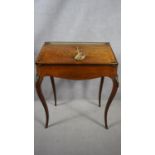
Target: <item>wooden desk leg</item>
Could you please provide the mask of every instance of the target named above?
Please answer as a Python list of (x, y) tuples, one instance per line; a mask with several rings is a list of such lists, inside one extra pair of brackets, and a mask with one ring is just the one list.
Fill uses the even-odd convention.
[(44, 108), (46, 116), (46, 119), (45, 128), (48, 128), (49, 116), (48, 107), (46, 103), (45, 99), (42, 93), (41, 86), (41, 82), (42, 84), (43, 77), (37, 76), (36, 85), (36, 90), (39, 97)]
[(55, 103), (55, 107), (57, 104), (56, 91), (54, 79), (53, 77), (50, 77), (53, 90), (54, 97)]
[(104, 81), (104, 77), (101, 77), (100, 85), (99, 92), (99, 107), (101, 107), (101, 97), (102, 89)]
[(113, 83), (113, 87), (110, 95), (108, 101), (106, 105), (104, 114), (105, 124), (105, 128), (108, 129), (107, 120), (107, 116), (110, 105), (117, 91), (119, 83), (118, 84), (118, 80), (116, 76), (115, 78), (112, 78)]

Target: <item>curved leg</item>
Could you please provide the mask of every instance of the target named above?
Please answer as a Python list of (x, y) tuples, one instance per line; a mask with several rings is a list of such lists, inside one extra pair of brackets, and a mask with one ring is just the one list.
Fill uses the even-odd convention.
[(54, 79), (53, 77), (50, 77), (53, 90), (54, 95), (55, 105), (56, 107), (57, 104), (56, 91)]
[(107, 116), (110, 105), (117, 91), (118, 87), (118, 81), (117, 77), (113, 78), (112, 79), (113, 83), (113, 87), (110, 95), (108, 101), (106, 105), (104, 114), (105, 124), (105, 128), (108, 129), (107, 120)]
[(101, 77), (100, 85), (99, 92), (99, 107), (101, 107), (101, 97), (102, 89), (104, 81), (104, 77)]
[(36, 85), (36, 90), (39, 97), (44, 108), (46, 116), (46, 119), (45, 128), (48, 128), (49, 116), (48, 108), (44, 97), (42, 93), (41, 86), (41, 82), (42, 84), (43, 77), (37, 76)]

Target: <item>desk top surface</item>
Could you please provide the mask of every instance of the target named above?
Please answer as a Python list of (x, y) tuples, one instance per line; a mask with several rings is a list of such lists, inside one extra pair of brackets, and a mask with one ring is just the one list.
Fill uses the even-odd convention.
[[(103, 42), (45, 42), (41, 49), (41, 50), (36, 60), (36, 64), (48, 65), (57, 64), (96, 64), (101, 65), (103, 64), (108, 65), (116, 65), (118, 64), (116, 58), (112, 49), (109, 43)], [(78, 61), (73, 58), (77, 55), (77, 48), (85, 54), (85, 59)]]

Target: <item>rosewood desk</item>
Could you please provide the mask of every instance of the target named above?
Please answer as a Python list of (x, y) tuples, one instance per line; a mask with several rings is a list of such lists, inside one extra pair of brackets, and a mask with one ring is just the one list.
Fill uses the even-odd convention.
[[(45, 76), (50, 76), (51, 82), (53, 89), (55, 102), (55, 106), (57, 105), (56, 100), (56, 90), (54, 81), (54, 77), (75, 80), (84, 80), (88, 79), (101, 78), (99, 92), (99, 106), (101, 106), (101, 95), (104, 79), (104, 77), (108, 77), (112, 80), (113, 84), (112, 90), (106, 105), (104, 114), (105, 128), (108, 129), (107, 118), (108, 110), (113, 99), (118, 89), (117, 70), (118, 63), (115, 56), (113, 51), (109, 43), (105, 42), (100, 42), (94, 43), (86, 42), (79, 43), (81, 42), (45, 42), (41, 49), (41, 50), (36, 60), (36, 70), (37, 74), (36, 85), (36, 90), (39, 97), (45, 110), (46, 118), (45, 128), (48, 128), (49, 116), (48, 107), (47, 105), (41, 89), (41, 84)], [(79, 57), (83, 59), (76, 59), (76, 56), (80, 50), (85, 57)]]

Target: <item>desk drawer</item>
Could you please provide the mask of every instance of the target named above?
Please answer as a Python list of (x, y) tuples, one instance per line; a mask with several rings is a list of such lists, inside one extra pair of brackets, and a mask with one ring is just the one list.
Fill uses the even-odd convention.
[(37, 65), (37, 72), (39, 76), (51, 76), (61, 78), (76, 80), (80, 80), (89, 79), (97, 78), (102, 76), (106, 76), (111, 77), (117, 76), (117, 66), (115, 65), (108, 66), (104, 65)]

